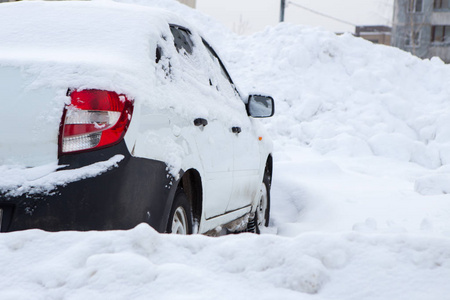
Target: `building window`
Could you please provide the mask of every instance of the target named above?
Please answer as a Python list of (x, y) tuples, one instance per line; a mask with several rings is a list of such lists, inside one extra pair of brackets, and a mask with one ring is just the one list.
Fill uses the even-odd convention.
[(423, 0), (409, 0), (408, 12), (422, 12), (423, 6)]
[(450, 9), (450, 1), (448, 0), (434, 0), (434, 9), (437, 10), (446, 9)]
[(432, 34), (431, 41), (437, 43), (450, 42), (450, 25), (447, 26), (441, 25), (437, 26), (432, 26)]
[(416, 31), (413, 33), (408, 33), (406, 37), (406, 40), (405, 45), (408, 46), (419, 46), (420, 44), (420, 31)]

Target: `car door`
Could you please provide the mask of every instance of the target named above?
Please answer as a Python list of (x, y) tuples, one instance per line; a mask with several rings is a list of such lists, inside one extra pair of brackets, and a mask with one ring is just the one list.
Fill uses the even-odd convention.
[(190, 131), (194, 137), (199, 155), (203, 168), (202, 176), (203, 196), (204, 201), (203, 205), (205, 218), (207, 219), (222, 215), (226, 212), (232, 190), (233, 180), (233, 136), (226, 127), (226, 115), (220, 114), (220, 103), (213, 103), (218, 100), (215, 96), (217, 92), (208, 73), (209, 71), (203, 63), (207, 55), (202, 46), (195, 43), (201, 43), (200, 37), (194, 35), (187, 29), (183, 27), (175, 25), (170, 25), (170, 29), (180, 58), (178, 67), (182, 68), (179, 73), (181, 80), (195, 80), (196, 93), (203, 104), (198, 110), (198, 115), (195, 115), (188, 126), (193, 127)]
[(240, 133), (235, 135), (234, 141), (234, 159), (233, 186), (233, 190), (227, 210), (230, 211), (249, 205), (256, 195), (260, 186), (259, 171), (261, 159), (258, 142), (260, 144), (258, 137), (255, 133), (250, 120), (247, 119), (241, 126)]
[(229, 125), (229, 130), (232, 134), (233, 158), (233, 184), (231, 196), (226, 211), (230, 212), (249, 205), (256, 195), (260, 185), (259, 178), (259, 171), (261, 161), (259, 147), (258, 143), (260, 142), (256, 133), (252, 125), (252, 121), (248, 116), (245, 106), (226, 69), (214, 49), (204, 40), (202, 40), (213, 62), (213, 65), (216, 70), (215, 79), (216, 89), (226, 96), (228, 101), (227, 105), (233, 107), (234, 122)]

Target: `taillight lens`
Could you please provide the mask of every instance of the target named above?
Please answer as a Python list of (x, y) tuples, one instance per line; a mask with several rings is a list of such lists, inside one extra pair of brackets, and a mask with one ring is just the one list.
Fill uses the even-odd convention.
[(99, 90), (85, 90), (81, 91), (74, 91), (70, 93), (71, 100), (71, 104), (65, 107), (61, 128), (59, 143), (59, 150), (60, 154), (103, 148), (109, 146), (119, 143), (123, 138), (127, 130), (131, 120), (133, 109), (133, 103), (123, 95), (119, 95), (114, 92)]

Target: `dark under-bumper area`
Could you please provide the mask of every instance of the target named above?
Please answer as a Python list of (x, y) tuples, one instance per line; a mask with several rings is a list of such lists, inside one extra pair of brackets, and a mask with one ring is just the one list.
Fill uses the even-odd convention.
[(176, 185), (172, 176), (168, 173), (166, 164), (158, 161), (131, 156), (123, 140), (120, 144), (106, 149), (83, 153), (61, 156), (59, 165), (67, 165), (66, 169), (74, 169), (92, 164), (101, 161), (105, 161), (118, 154), (124, 155), (124, 159), (115, 167), (100, 175), (59, 186), (48, 195), (23, 195), (19, 197), (8, 197), (0, 194), (0, 207), (4, 213), (1, 219), (1, 231), (6, 232), (36, 228), (49, 231), (76, 230), (84, 231), (91, 230), (105, 230), (130, 229), (143, 222), (147, 223), (160, 232), (165, 231), (175, 189)]

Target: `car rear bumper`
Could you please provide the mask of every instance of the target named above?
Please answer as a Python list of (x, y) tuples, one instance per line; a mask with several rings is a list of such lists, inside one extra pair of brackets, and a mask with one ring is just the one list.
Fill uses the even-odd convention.
[(162, 162), (148, 159), (132, 157), (123, 141), (118, 145), (105, 149), (91, 152), (62, 156), (59, 161), (59, 165), (67, 165), (66, 169), (76, 169), (100, 161), (105, 161), (117, 154), (123, 155), (124, 159), (115, 167), (97, 176), (69, 183), (64, 186), (59, 186), (49, 194), (27, 194), (16, 197), (8, 197), (0, 195), (0, 208), (2, 212), (1, 231), (5, 232), (37, 228), (49, 231), (74, 230), (106, 230), (129, 229), (144, 221), (160, 232), (165, 232), (168, 217), (175, 191), (171, 187), (176, 185), (172, 176), (168, 173), (166, 164)]

